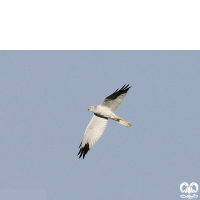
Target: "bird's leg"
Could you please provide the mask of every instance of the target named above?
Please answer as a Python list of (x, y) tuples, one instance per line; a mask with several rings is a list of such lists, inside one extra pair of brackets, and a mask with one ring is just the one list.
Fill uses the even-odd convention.
[(115, 115), (113, 115), (112, 118), (113, 119), (118, 122), (120, 119), (120, 118)]
[(114, 121), (118, 121), (121, 120), (117, 117), (113, 118), (116, 120)]

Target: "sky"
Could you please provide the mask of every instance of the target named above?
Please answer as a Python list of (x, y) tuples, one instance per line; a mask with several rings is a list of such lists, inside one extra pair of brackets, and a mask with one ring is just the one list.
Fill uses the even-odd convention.
[[(200, 98), (200, 51), (194, 51), (0, 51), (0, 137), (0, 186), (1, 190), (40, 191), (49, 200), (83, 199), (108, 200), (113, 199), (117, 200), (126, 199), (148, 200), (153, 199), (158, 200), (181, 199), (180, 184), (183, 182), (200, 184), (200, 164), (199, 160), (200, 144), (200, 110), (199, 106)], [(106, 97), (125, 84), (129, 84), (132, 86), (120, 107), (115, 111), (116, 115), (130, 122), (132, 126), (128, 128), (110, 120), (102, 136), (87, 154), (84, 160), (77, 157), (78, 147), (82, 139), (85, 129), (93, 115), (87, 108), (93, 105), (99, 105)]]

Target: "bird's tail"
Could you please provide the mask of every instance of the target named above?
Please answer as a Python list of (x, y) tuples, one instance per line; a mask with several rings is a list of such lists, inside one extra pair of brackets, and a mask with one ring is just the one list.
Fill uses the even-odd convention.
[(118, 119), (116, 120), (118, 123), (127, 127), (130, 127), (132, 125), (130, 123), (123, 119), (118, 117)]

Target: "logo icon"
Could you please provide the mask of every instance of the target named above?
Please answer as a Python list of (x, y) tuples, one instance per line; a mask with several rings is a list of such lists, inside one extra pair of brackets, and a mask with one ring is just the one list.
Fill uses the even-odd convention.
[[(181, 183), (180, 187), (180, 191), (183, 193), (188, 193), (188, 195), (180, 195), (181, 198), (186, 198), (191, 199), (196, 198), (199, 196), (195, 194), (192, 193), (197, 193), (198, 189), (198, 184), (194, 182), (193, 181), (190, 185), (186, 182), (182, 182), (184, 183)], [(192, 194), (194, 195), (189, 195)]]

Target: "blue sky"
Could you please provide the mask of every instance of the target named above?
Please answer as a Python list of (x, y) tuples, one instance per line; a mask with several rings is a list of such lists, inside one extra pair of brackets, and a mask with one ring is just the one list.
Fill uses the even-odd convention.
[[(0, 51), (0, 79), (1, 89), (0, 93), (1, 101), (0, 106), (1, 110), (0, 131), (0, 164), (0, 189), (26, 189), (45, 190), (48, 200), (84, 199), (107, 200), (136, 199), (140, 200), (159, 199), (180, 199), (180, 183), (185, 182), (195, 182), (200, 184), (200, 166), (199, 157), (200, 147), (199, 143), (200, 139), (200, 110), (199, 106), (200, 98), (200, 66), (200, 51), (195, 51)], [(89, 106), (100, 104), (105, 97), (124, 85), (128, 83), (132, 86), (120, 107), (114, 113), (132, 123), (130, 129), (110, 120), (101, 138), (88, 153), (84, 160), (78, 159), (76, 155), (86, 127), (93, 114), (87, 110)]]

